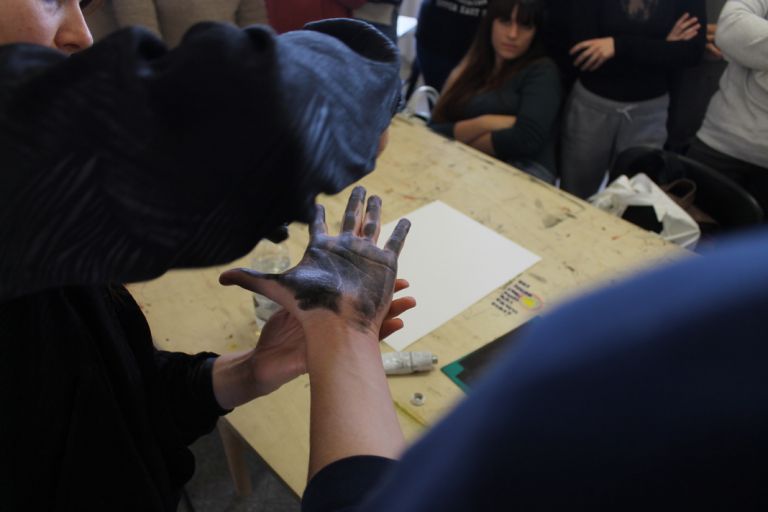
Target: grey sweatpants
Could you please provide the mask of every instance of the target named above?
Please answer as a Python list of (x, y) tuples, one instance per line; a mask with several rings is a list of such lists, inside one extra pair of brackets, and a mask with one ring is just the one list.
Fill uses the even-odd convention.
[(607, 171), (618, 153), (630, 147), (644, 145), (662, 148), (667, 138), (666, 124), (669, 101), (668, 95), (649, 100), (632, 103), (613, 101), (591, 93), (577, 81), (567, 102), (561, 144), (561, 188), (581, 198), (587, 198), (597, 191)]

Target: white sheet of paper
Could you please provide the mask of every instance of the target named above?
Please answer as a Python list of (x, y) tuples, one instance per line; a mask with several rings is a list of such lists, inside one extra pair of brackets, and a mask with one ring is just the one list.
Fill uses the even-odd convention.
[[(539, 261), (540, 257), (440, 201), (435, 201), (405, 216), (413, 223), (398, 262), (398, 276), (408, 280), (411, 286), (399, 295), (407, 294), (416, 297), (417, 307), (401, 315), (406, 327), (384, 340), (394, 349), (400, 351), (440, 326)], [(395, 227), (394, 222), (383, 226), (379, 240), (382, 247)]]

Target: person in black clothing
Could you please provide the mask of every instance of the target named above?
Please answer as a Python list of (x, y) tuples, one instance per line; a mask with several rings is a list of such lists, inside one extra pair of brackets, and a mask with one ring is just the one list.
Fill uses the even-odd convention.
[(481, 18), (485, 13), (488, 0), (424, 0), (419, 11), (416, 38), (417, 59), (425, 84), (441, 91), (449, 75), (466, 54), (471, 45)]
[[(146, 30), (124, 29), (93, 46), (82, 12), (89, 0), (6, 0), (0, 4), (0, 337), (3, 349), (0, 404), (5, 412), (0, 433), (0, 465), (4, 504), (10, 510), (111, 510), (176, 511), (180, 490), (195, 468), (188, 444), (213, 428), (219, 416), (237, 405), (267, 393), (306, 370), (304, 333), (286, 312), (267, 325), (256, 349), (236, 354), (182, 354), (155, 350), (146, 320), (122, 283), (151, 279), (171, 269), (221, 264), (246, 254), (262, 237), (280, 237), (285, 222), (313, 220), (317, 193), (336, 193), (374, 168), (378, 142), (400, 101), (397, 50), (373, 28), (356, 21), (321, 22), (279, 38), (265, 26), (246, 29), (212, 23), (195, 26), (172, 52)], [(368, 290), (386, 316), (393, 286)], [(391, 317), (377, 337), (401, 325)]]
[(575, 67), (579, 69), (579, 77), (567, 102), (563, 129), (561, 162), (562, 188), (584, 199), (596, 192), (615, 155), (629, 147), (640, 145), (662, 147), (666, 140), (666, 125), (668, 105), (668, 76), (671, 71), (697, 63), (704, 52), (706, 16), (704, 0), (586, 0), (573, 3), (571, 21), (572, 56)]
[(671, 71), (669, 79), (670, 98), (669, 117), (667, 123), (668, 138), (665, 145), (666, 149), (682, 154), (686, 153), (694, 139), (698, 130), (701, 126), (710, 100), (718, 89), (720, 79), (727, 65), (722, 53), (715, 43), (716, 23), (726, 0), (706, 0), (708, 23), (706, 27), (707, 42), (704, 57), (697, 66)]
[(432, 114), (430, 127), (437, 132), (460, 141), (507, 162), (547, 182), (554, 183), (556, 175), (554, 149), (555, 126), (561, 98), (560, 79), (555, 63), (546, 56), (540, 32), (543, 14), (543, 4), (537, 0), (490, 0), (487, 16), (483, 18), (470, 51), (450, 76)]

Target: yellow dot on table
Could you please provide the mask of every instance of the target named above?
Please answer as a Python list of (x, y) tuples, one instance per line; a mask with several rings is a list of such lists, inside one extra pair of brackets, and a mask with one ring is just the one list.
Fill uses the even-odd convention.
[(520, 298), (520, 302), (522, 306), (528, 309), (539, 309), (542, 305), (541, 301), (537, 297), (524, 295)]

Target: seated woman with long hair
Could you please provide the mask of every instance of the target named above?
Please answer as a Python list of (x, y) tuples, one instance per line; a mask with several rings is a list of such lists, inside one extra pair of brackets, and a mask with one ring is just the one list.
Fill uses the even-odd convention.
[(481, 23), (472, 46), (467, 55), (448, 79), (444, 92), (435, 106), (430, 126), (435, 131), (469, 145), (550, 183), (554, 182), (556, 175), (554, 149), (556, 124), (561, 98), (561, 85), (556, 63), (547, 57), (539, 32), (542, 22), (543, 4), (537, 0), (494, 0), (489, 3), (488, 11)]

